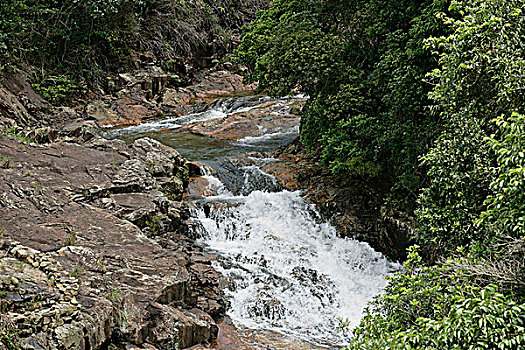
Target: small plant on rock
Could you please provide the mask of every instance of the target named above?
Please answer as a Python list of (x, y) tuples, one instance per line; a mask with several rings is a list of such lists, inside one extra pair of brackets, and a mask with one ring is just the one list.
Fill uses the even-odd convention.
[(4, 316), (0, 314), (0, 345), (2, 345), (2, 349), (11, 350), (17, 350), (21, 349), (20, 343), (18, 337), (14, 324), (10, 321)]

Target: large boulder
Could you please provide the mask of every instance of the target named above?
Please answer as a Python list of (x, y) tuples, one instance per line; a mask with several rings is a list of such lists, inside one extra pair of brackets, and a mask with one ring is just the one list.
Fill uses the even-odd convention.
[(87, 117), (95, 119), (98, 125), (101, 127), (136, 125), (146, 120), (161, 116), (162, 112), (155, 102), (147, 99), (144, 91), (133, 92), (126, 90), (121, 90), (117, 96), (105, 96), (100, 100), (96, 100), (88, 104), (85, 109), (85, 113)]
[(45, 146), (34, 144), (22, 144), (11, 138), (0, 135), (0, 157), (8, 160), (0, 170), (0, 290), (0, 303), (6, 319), (14, 324), (23, 349), (94, 349), (113, 342), (139, 345), (143, 348), (151, 348), (149, 343), (159, 348), (180, 349), (211, 340), (218, 332), (212, 316), (219, 317), (224, 308), (224, 301), (218, 289), (218, 277), (209, 262), (192, 242), (184, 237), (182, 223), (188, 215), (180, 201), (188, 181), (188, 171), (184, 159), (174, 150), (150, 139), (140, 139), (128, 147), (123, 141), (108, 141), (95, 137), (82, 145), (68, 142), (51, 143)]

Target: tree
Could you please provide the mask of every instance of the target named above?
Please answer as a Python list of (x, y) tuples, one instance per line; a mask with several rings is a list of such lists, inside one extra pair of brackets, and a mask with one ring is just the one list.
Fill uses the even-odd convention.
[(426, 152), (432, 141), (441, 130), (441, 120), (426, 112), (428, 85), (422, 82), (426, 72), (435, 67), (435, 61), (421, 43), (426, 37), (442, 33), (444, 27), (434, 15), (445, 7), (445, 1), (364, 1), (318, 0), (302, 1), (276, 0), (270, 9), (261, 13), (247, 30), (237, 54), (241, 62), (247, 65), (250, 70), (247, 81), (258, 81), (261, 89), (273, 94), (284, 95), (298, 89), (311, 96), (302, 113), (301, 130), (301, 142), (312, 152), (319, 151), (321, 160), (330, 165), (335, 173), (382, 177), (388, 183), (395, 183), (404, 195), (414, 193), (420, 185), (423, 177), (417, 166), (418, 157)]
[[(443, 17), (447, 24), (451, 26), (452, 35), (430, 38), (427, 44), (439, 52), (439, 67), (429, 74), (429, 80), (435, 84), (430, 96), (435, 102), (435, 108), (440, 111), (442, 119), (447, 121), (446, 129), (423, 160), (429, 168), (430, 183), (420, 198), (419, 221), (421, 226), (416, 237), (420, 243), (432, 242), (433, 255), (437, 256), (453, 252), (460, 246), (477, 249), (483, 253), (496, 233), (494, 227), (499, 219), (494, 216), (494, 208), (484, 214), (485, 220), (479, 221), (480, 216), (496, 198), (501, 198), (505, 190), (494, 183), (518, 181), (519, 172), (503, 175), (509, 170), (498, 147), (499, 143), (493, 141), (488, 143), (484, 140), (494, 133), (493, 138), (509, 137), (513, 140), (519, 136), (504, 130), (498, 131), (490, 120), (504, 115), (499, 124), (511, 127), (503, 121), (517, 111), (522, 113), (525, 108), (524, 80), (525, 76), (525, 43), (525, 27), (524, 4), (522, 0), (496, 1), (466, 0), (452, 3), (451, 7), (461, 15), (458, 19)], [(513, 215), (524, 209), (520, 206), (516, 206)], [(512, 148), (519, 158), (520, 149)], [(504, 176), (502, 180), (497, 180), (498, 176)], [(514, 158), (510, 164), (516, 164)], [(490, 223), (489, 215), (494, 222)]]

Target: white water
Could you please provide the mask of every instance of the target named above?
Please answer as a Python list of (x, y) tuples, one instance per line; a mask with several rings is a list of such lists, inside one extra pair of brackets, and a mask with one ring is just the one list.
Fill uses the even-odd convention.
[(295, 128), (280, 132), (269, 133), (259, 136), (249, 136), (238, 140), (239, 143), (249, 144), (253, 144), (264, 143), (265, 141), (278, 139), (280, 138), (287, 137), (291, 135), (298, 135), (299, 133), (299, 127), (295, 127)]
[(132, 126), (126, 128), (113, 130), (106, 133), (109, 135), (122, 137), (124, 136), (155, 131), (177, 129), (185, 125), (196, 122), (209, 120), (223, 118), (227, 116), (225, 112), (219, 109), (220, 110), (209, 110), (204, 112), (191, 114), (182, 116), (173, 117)]
[[(250, 328), (272, 330), (291, 335), (318, 345), (344, 345), (347, 340), (337, 329), (339, 318), (348, 319), (352, 328), (358, 324), (364, 308), (374, 295), (380, 294), (386, 284), (384, 277), (395, 267), (366, 243), (337, 237), (335, 229), (325, 222), (321, 222), (311, 205), (307, 204), (298, 192), (283, 191), (270, 193), (256, 190), (244, 196), (235, 196), (221, 186), (219, 195), (207, 198), (207, 205), (211, 207), (211, 213), (207, 216), (204, 209), (194, 208), (194, 214), (202, 225), (198, 233), (205, 244), (223, 257), (213, 266), (228, 279), (227, 295), (231, 303), (228, 314), (236, 324)], [(262, 172), (246, 166), (245, 180), (247, 185), (253, 186), (253, 173)], [(212, 186), (219, 186), (215, 180)]]
[[(226, 277), (228, 283), (225, 292), (231, 304), (227, 313), (237, 325), (255, 329), (273, 330), (302, 339), (317, 345), (345, 345), (347, 341), (346, 335), (338, 332), (339, 318), (349, 319), (351, 329), (359, 323), (364, 307), (372, 297), (382, 292), (386, 284), (384, 276), (397, 267), (371, 248), (368, 244), (337, 237), (334, 228), (321, 220), (313, 207), (305, 202), (298, 192), (280, 191), (275, 179), (255, 166), (241, 167), (240, 187), (233, 195), (215, 175), (213, 169), (206, 167), (202, 171), (209, 184), (206, 201), (194, 203), (193, 215), (201, 224), (196, 233), (210, 249), (219, 253), (221, 257), (214, 263), (214, 267)], [(111, 130), (105, 134), (112, 137), (121, 137), (166, 129), (176, 129), (182, 126), (199, 121), (225, 117), (229, 114), (247, 111), (264, 105), (271, 99), (263, 97), (247, 101), (243, 98), (225, 100), (203, 112), (169, 118), (122, 129)], [(263, 151), (266, 142), (277, 142), (281, 144), (288, 138), (297, 134), (297, 128), (255, 137), (246, 137), (236, 142), (242, 149), (253, 148)], [(281, 108), (273, 111), (286, 115), (291, 107), (284, 102)], [(251, 159), (262, 165), (277, 159)], [(178, 143), (169, 145), (179, 149), (182, 145)]]
[[(109, 137), (122, 137), (140, 133), (144, 133), (162, 130), (173, 130), (189, 124), (210, 120), (223, 118), (236, 113), (245, 113), (262, 105), (267, 102), (272, 100), (268, 97), (263, 96), (255, 99), (226, 99), (213, 108), (201, 112), (193, 113), (181, 116), (177, 116), (149, 122), (120, 129), (112, 130), (105, 133)], [(238, 100), (242, 101), (246, 106), (238, 107)], [(288, 106), (283, 105), (283, 108), (288, 107)]]

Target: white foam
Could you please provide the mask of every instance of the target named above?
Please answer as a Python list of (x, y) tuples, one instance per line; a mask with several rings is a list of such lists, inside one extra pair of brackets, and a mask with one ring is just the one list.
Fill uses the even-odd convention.
[(187, 115), (168, 118), (160, 120), (148, 122), (124, 128), (112, 130), (107, 132), (109, 135), (116, 136), (122, 136), (152, 132), (163, 130), (173, 130), (192, 123), (223, 118), (228, 115), (220, 110), (210, 110), (202, 113), (195, 113)]
[(239, 143), (246, 144), (252, 144), (263, 143), (267, 141), (272, 140), (279, 139), (283, 137), (287, 137), (295, 135), (298, 135), (299, 129), (298, 131), (298, 127), (294, 127), (293, 129), (285, 131), (279, 132), (270, 133), (259, 136), (249, 136), (238, 140)]
[(201, 176), (206, 179), (208, 183), (205, 193), (214, 193), (217, 195), (231, 195), (231, 193), (224, 185), (219, 179), (214, 176), (210, 175)]
[(215, 268), (226, 276), (233, 288), (226, 291), (232, 305), (228, 313), (235, 323), (254, 329), (266, 329), (278, 331), (320, 344), (326, 343), (344, 345), (343, 335), (337, 332), (338, 318), (347, 318), (354, 328), (362, 317), (363, 310), (369, 300), (382, 291), (386, 284), (384, 278), (394, 266), (379, 253), (374, 251), (368, 244), (349, 239), (343, 239), (336, 236), (335, 229), (327, 223), (319, 222), (311, 206), (305, 202), (298, 192), (285, 191), (273, 193), (256, 191), (246, 196), (233, 196), (225, 194), (208, 198), (208, 200), (237, 204), (226, 208), (222, 206), (207, 217), (203, 210), (197, 210), (196, 214), (202, 224), (202, 234), (207, 245), (225, 257), (229, 264), (214, 264)]

